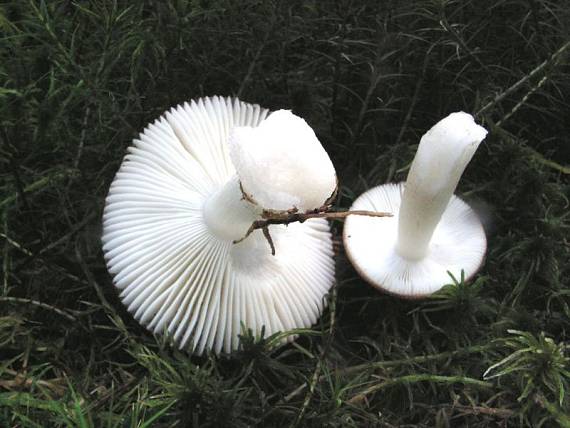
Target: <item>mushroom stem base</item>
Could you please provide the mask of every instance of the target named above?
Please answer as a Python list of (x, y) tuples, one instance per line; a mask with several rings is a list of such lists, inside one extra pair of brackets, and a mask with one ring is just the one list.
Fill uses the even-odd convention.
[(230, 241), (234, 241), (243, 237), (248, 231), (252, 223), (260, 218), (262, 211), (259, 207), (244, 199), (240, 187), (240, 183), (238, 177), (234, 176), (222, 187), (211, 195), (205, 202), (203, 206), (203, 217), (206, 224), (213, 234), (222, 240)]

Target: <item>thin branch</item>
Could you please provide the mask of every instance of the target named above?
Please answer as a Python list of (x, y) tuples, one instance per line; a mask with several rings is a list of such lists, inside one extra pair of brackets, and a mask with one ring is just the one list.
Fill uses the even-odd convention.
[(312, 399), (316, 385), (317, 385), (322, 367), (322, 360), (318, 359), (317, 363), (312, 376), (310, 382), (308, 383), (309, 387), (307, 394), (306, 394), (301, 408), (294, 422), (292, 423), (291, 428), (296, 428), (300, 423)]
[[(570, 166), (565, 166), (545, 157), (545, 156), (523, 142), (519, 144), (525, 152), (537, 162), (542, 164), (559, 172), (566, 175), (570, 175)], [(497, 132), (504, 135), (508, 138), (514, 138), (511, 133), (510, 133), (502, 127), (496, 124), (495, 124), (493, 128), (493, 132)]]
[(517, 90), (528, 81), (540, 73), (548, 66), (552, 64), (557, 62), (560, 57), (570, 46), (570, 42), (567, 42), (559, 49), (548, 59), (543, 62), (529, 73), (514, 84), (510, 87), (497, 96), (478, 111), (478, 112), (474, 115), (478, 117), (485, 112), (494, 106), (508, 96)]
[(275, 254), (275, 248), (274, 243), (270, 234), (268, 226), (266, 225), (261, 228), (264, 236), (270, 246), (272, 255), (274, 256)]
[(504, 123), (511, 117), (527, 102), (529, 98), (545, 84), (548, 79), (548, 76), (544, 76), (538, 83), (538, 84), (529, 91), (525, 95), (513, 108), (510, 112), (497, 122), (496, 126), (500, 126)]
[(492, 416), (505, 419), (512, 417), (515, 413), (514, 411), (507, 409), (495, 408), (480, 406), (471, 406), (454, 404), (446, 407), (450, 407), (451, 409), (458, 410), (465, 414), (479, 415), (480, 414), (485, 415)]
[(0, 238), (4, 238), (8, 244), (9, 244), (16, 248), (28, 256), (33, 256), (33, 253), (24, 247), (16, 241), (12, 239), (4, 233), (0, 233)]
[(26, 197), (26, 192), (23, 185), (19, 172), (19, 165), (15, 164), (14, 159), (11, 159), (10, 164), (11, 169), (16, 187), (17, 194), (26, 210), (30, 210), (30, 206)]
[(246, 74), (241, 83), (236, 95), (237, 98), (240, 98), (243, 92), (251, 77), (256, 66), (262, 51), (265, 47), (267, 39), (267, 36), (261, 44), (257, 50), (249, 66)]
[(530, 147), (526, 146), (525, 149), (531, 154), (535, 161), (536, 161), (563, 174), (570, 175), (570, 166), (565, 166), (545, 157), (545, 156), (538, 152), (534, 149)]
[(32, 377), (28, 377), (26, 373), (21, 373), (8, 368), (4, 368), (3, 372), (14, 377), (12, 380), (0, 380), (0, 387), (4, 388), (11, 391), (16, 390), (21, 391), (22, 387), (29, 388), (38, 385), (48, 388), (53, 392), (61, 396), (65, 393), (66, 389), (64, 385), (66, 383), (63, 377), (59, 377), (48, 380), (39, 379)]
[(88, 104), (85, 109), (81, 125), (81, 131), (77, 150), (75, 158), (73, 164), (73, 168), (77, 170), (79, 168), (79, 164), (81, 159), (85, 143), (87, 127), (91, 109), (91, 106)]
[(39, 255), (43, 255), (61, 244), (66, 241), (71, 237), (78, 232), (92, 220), (98, 214), (92, 211), (91, 213), (87, 214), (85, 218), (75, 225), (71, 230), (61, 237), (55, 241), (49, 244), (36, 253)]
[(448, 21), (446, 16), (444, 14), (439, 22), (443, 29), (449, 33), (467, 54), (485, 70), (489, 69), (475, 54), (467, 45), (463, 39)]
[(428, 50), (424, 58), (421, 74), (416, 83), (413, 96), (409, 107), (405, 117), (401, 128), (395, 143), (396, 147), (400, 143), (408, 127), (410, 121), (419, 96), (420, 90), (423, 84), (428, 64), (431, 57), (431, 51), (434, 47), (432, 45)]
[(323, 376), (321, 375), (323, 364), (332, 344), (334, 333), (336, 313), (337, 285), (333, 286), (331, 295), (329, 308), (330, 312), (330, 323), (327, 335), (319, 357), (312, 375), (310, 381), (304, 384), (306, 388), (308, 384), (308, 390), (306, 394), (301, 408), (294, 423), (290, 427), (295, 428), (300, 424), (305, 413), (314, 395), (315, 389)]
[(272, 251), (272, 255), (275, 255), (275, 250), (268, 228), (271, 225), (276, 225), (281, 224), (286, 225), (294, 222), (298, 222), (302, 223), (310, 219), (321, 218), (332, 220), (342, 220), (351, 215), (357, 215), (373, 217), (391, 217), (392, 213), (361, 210), (354, 211), (332, 212), (314, 212), (300, 213), (287, 211), (283, 212), (264, 211), (262, 215), (264, 219), (254, 221), (246, 233), (244, 237), (233, 241), (234, 244), (240, 243), (248, 237), (257, 229), (262, 229), (264, 235), (270, 244)]
[(413, 375), (408, 375), (388, 380), (384, 382), (373, 385), (350, 399), (347, 402), (351, 404), (358, 404), (365, 400), (368, 395), (375, 393), (383, 389), (397, 385), (415, 383), (427, 381), (431, 382), (449, 384), (456, 383), (460, 383), (486, 389), (494, 387), (492, 383), (468, 377), (460, 376), (445, 376), (430, 374), (415, 374)]
[(120, 316), (116, 312), (105, 296), (102, 288), (95, 279), (93, 274), (85, 261), (76, 242), (75, 249), (75, 254), (76, 258), (88, 284), (95, 289), (97, 295), (103, 308), (113, 323), (121, 332), (126, 339), (130, 342), (133, 342), (124, 323)]
[(21, 304), (28, 304), (40, 307), (47, 310), (54, 312), (66, 318), (71, 321), (75, 322), (76, 318), (72, 315), (62, 310), (48, 304), (40, 302), (35, 300), (23, 298), (3, 296), (0, 296), (0, 302), (5, 302)]
[(23, 199), (24, 195), (30, 194), (34, 192), (40, 191), (57, 181), (76, 173), (76, 170), (67, 169), (59, 170), (51, 174), (43, 177), (34, 182), (23, 189), (21, 195), (19, 191), (12, 195), (0, 201), (0, 209), (8, 205), (16, 200), (20, 195)]
[[(473, 353), (480, 353), (492, 348), (495, 344), (490, 344), (486, 345), (476, 345), (454, 351), (435, 354), (418, 356), (417, 357), (388, 361), (382, 361), (357, 365), (336, 371), (336, 375), (344, 376), (358, 373), (367, 370), (372, 370), (407, 364), (419, 364), (446, 359)], [(284, 402), (288, 402), (305, 390), (308, 384), (305, 383), (297, 388), (286, 396), (282, 401)], [(321, 376), (318, 382), (325, 380), (326, 376)]]

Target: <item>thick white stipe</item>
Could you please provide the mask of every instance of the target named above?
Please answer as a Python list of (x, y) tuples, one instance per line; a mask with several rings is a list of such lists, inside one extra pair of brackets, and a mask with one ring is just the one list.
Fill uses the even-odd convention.
[(397, 295), (414, 298), (431, 294), (450, 281), (448, 271), (459, 278), (463, 269), (468, 278), (477, 271), (482, 262), (486, 248), (486, 237), (480, 221), (468, 205), (453, 194), (461, 176), (487, 131), (476, 124), (469, 114), (461, 112), (451, 114), (431, 128), (422, 138), (405, 183), (383, 185), (370, 189), (355, 200), (350, 210), (388, 211), (394, 215), (390, 218), (373, 218), (362, 216), (349, 216), (344, 225), (344, 242), (347, 253), (356, 269), (372, 285)]
[(239, 178), (235, 175), (222, 187), (207, 198), (204, 204), (203, 211), (204, 220), (211, 232), (223, 240), (232, 241), (243, 238), (254, 221), (260, 219), (262, 209), (258, 206), (244, 199), (241, 192)]
[(431, 128), (422, 138), (408, 175), (399, 213), (397, 251), (401, 256), (410, 260), (418, 260), (426, 256), (431, 238), (456, 188), (460, 178), (479, 145), (488, 132), (475, 123), (471, 115), (461, 112), (451, 114)]

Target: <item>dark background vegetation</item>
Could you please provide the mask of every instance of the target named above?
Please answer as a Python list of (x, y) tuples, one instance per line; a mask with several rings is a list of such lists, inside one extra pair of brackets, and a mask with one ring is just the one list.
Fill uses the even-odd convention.
[[(353, 426), (406, 427), (569, 426), (570, 341), (569, 236), (570, 84), (568, 54), (570, 3), (556, 0), (212, 1), (13, 0), (0, 3), (0, 427), (300, 426)], [(338, 242), (338, 279), (319, 324), (293, 344), (274, 349), (268, 339), (245, 338), (243, 350), (230, 357), (190, 357), (164, 346), (136, 323), (119, 302), (102, 257), (100, 240), (103, 199), (129, 143), (144, 126), (175, 104), (204, 95), (233, 95), (269, 108), (290, 108), (311, 123), (335, 164), (343, 186), (336, 206), (346, 208), (365, 188), (404, 179), (420, 136), (438, 120), (454, 110), (470, 111), (490, 132), (467, 170), (457, 191), (483, 213), (488, 232), (488, 256), (473, 284), (451, 284), (430, 300), (408, 302), (378, 293), (357, 277)]]

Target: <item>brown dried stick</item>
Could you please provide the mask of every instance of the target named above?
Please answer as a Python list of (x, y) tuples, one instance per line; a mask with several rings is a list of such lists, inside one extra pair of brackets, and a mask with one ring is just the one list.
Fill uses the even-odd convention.
[(262, 215), (263, 219), (254, 221), (246, 233), (244, 237), (233, 241), (234, 245), (244, 240), (254, 231), (258, 229), (262, 229), (263, 233), (269, 244), (273, 255), (275, 255), (275, 248), (268, 228), (270, 225), (285, 224), (289, 224), (294, 222), (298, 222), (302, 223), (307, 220), (315, 218), (324, 218), (333, 220), (338, 219), (344, 219), (350, 215), (360, 215), (374, 217), (391, 217), (392, 213), (358, 210), (353, 211), (333, 212), (313, 212), (301, 213), (288, 211), (284, 212), (264, 211)]

